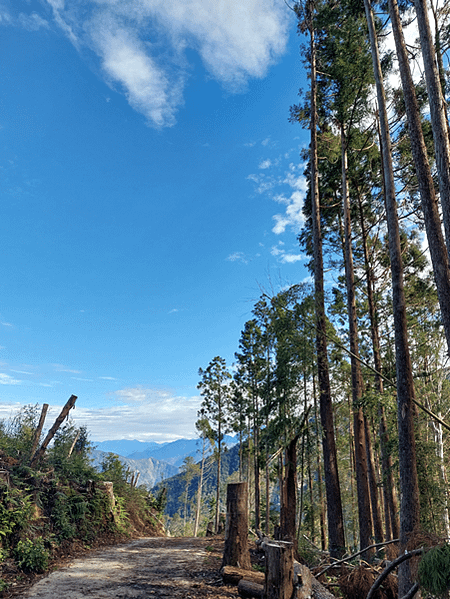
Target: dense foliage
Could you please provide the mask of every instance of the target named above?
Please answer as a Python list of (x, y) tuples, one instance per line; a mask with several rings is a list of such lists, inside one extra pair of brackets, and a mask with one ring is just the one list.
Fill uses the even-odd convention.
[(39, 406), (25, 406), (11, 421), (0, 421), (0, 554), (3, 570), (10, 573), (9, 579), (0, 581), (1, 590), (7, 588), (11, 581), (11, 572), (17, 576), (22, 572), (43, 572), (62, 555), (70, 552), (72, 547), (88, 548), (101, 543), (111, 542), (138, 532), (158, 534), (163, 529), (158, 522), (159, 511), (156, 501), (144, 487), (136, 488), (127, 481), (127, 472), (115, 454), (107, 454), (99, 471), (91, 465), (89, 456), (91, 446), (86, 428), (76, 429), (70, 420), (60, 427), (45, 455), (32, 469), (29, 465), (36, 442), (35, 435), (39, 418)]

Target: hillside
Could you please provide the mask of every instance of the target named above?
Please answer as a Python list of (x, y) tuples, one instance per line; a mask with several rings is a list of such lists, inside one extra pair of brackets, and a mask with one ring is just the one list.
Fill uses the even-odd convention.
[[(150, 457), (141, 459), (133, 459), (119, 455), (118, 459), (130, 472), (130, 474), (140, 472), (138, 485), (144, 485), (149, 489), (160, 481), (178, 474), (178, 468), (168, 463)], [(91, 450), (91, 458), (93, 466), (98, 468), (109, 452), (105, 452), (96, 450)]]
[[(150, 490), (153, 496), (158, 497), (164, 487), (166, 489), (167, 497), (167, 503), (165, 509), (165, 515), (172, 517), (178, 512), (181, 506), (180, 501), (180, 497), (185, 491), (185, 484), (184, 475), (180, 473), (157, 484)], [(228, 477), (237, 472), (239, 468), (239, 445), (237, 444), (232, 447), (223, 453), (222, 460), (221, 480), (225, 486)], [(204, 498), (215, 494), (217, 479), (217, 466), (214, 458), (211, 456), (206, 460), (202, 494)], [(193, 500), (197, 492), (199, 481), (199, 477), (195, 475), (190, 484), (188, 490), (188, 502)]]

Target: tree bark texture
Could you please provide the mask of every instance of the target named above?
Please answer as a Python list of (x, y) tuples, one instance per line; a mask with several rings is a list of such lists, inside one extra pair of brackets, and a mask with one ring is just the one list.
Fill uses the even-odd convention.
[[(385, 178), (386, 201), (393, 296), (393, 308), (396, 356), (398, 433), (399, 437), (399, 461), (401, 500), (400, 515), (400, 550), (403, 551), (406, 545), (408, 536), (419, 523), (419, 496), (413, 418), (415, 397), (411, 363), (408, 343), (404, 289), (403, 270), (391, 153), (391, 147), (385, 98), (378, 51), (369, 0), (365, 0), (366, 13), (369, 26), (379, 109), (382, 144), (382, 155)], [(401, 50), (401, 27), (397, 4), (393, 0), (389, 0), (389, 9), (397, 50)], [(408, 564), (399, 567), (399, 596), (406, 594), (412, 585)], [(405, 71), (403, 62), (399, 57), (401, 72)], [(446, 251), (443, 259), (447, 261), (448, 271), (448, 259)], [(418, 141), (412, 138), (411, 145)], [(439, 222), (438, 231), (442, 236)], [(430, 250), (431, 241), (429, 236)]]
[(227, 489), (227, 506), (224, 553), (222, 562), (222, 566), (233, 566), (250, 570), (251, 566), (250, 556), (248, 546), (248, 490), (246, 482), (228, 484)]
[(293, 543), (274, 542), (264, 543), (264, 548), (266, 556), (265, 588), (264, 599), (292, 599), (294, 588), (294, 571), (293, 567), (294, 559)]
[(358, 332), (352, 244), (350, 206), (347, 179), (347, 162), (346, 141), (344, 127), (341, 124), (342, 194), (344, 221), (344, 254), (347, 300), (347, 310), (349, 325), (349, 336), (351, 355), (352, 400), (354, 420), (355, 450), (355, 457), (360, 545), (361, 549), (370, 545), (372, 533), (372, 520), (371, 515), (364, 420), (361, 399), (363, 391), (363, 386), (359, 355)]
[[(420, 114), (406, 50), (398, 7), (396, 0), (388, 0), (389, 11), (398, 59), (412, 152), (421, 199), (427, 237), (441, 312), (442, 320), (447, 342), (448, 349), (450, 350), (450, 270), (448, 253), (442, 231), (436, 195), (421, 124)], [(441, 152), (443, 160), (446, 151)]]
[(450, 142), (448, 132), (448, 125), (445, 108), (445, 100), (443, 95), (438, 67), (428, 15), (427, 0), (414, 0), (417, 18), (426, 84), (427, 88), (432, 127), (441, 203), (443, 212), (445, 233), (446, 232), (447, 247), (450, 247)]
[(283, 503), (281, 507), (280, 519), (281, 539), (285, 541), (289, 541), (293, 542), (296, 537), (296, 513), (297, 491), (297, 445), (298, 435), (289, 444), (285, 452), (286, 460), (284, 478), (284, 484)]
[(365, 435), (366, 447), (367, 463), (369, 479), (370, 498), (371, 502), (374, 537), (376, 543), (382, 542), (384, 538), (381, 511), (378, 496), (378, 485), (372, 444), (371, 439), (371, 433), (367, 417), (364, 417)]
[(340, 557), (345, 549), (345, 544), (342, 505), (338, 471), (333, 412), (329, 375), (326, 333), (326, 321), (324, 301), (323, 261), (320, 216), (317, 141), (317, 114), (316, 99), (317, 89), (315, 55), (315, 42), (314, 27), (311, 14), (310, 19), (311, 103), (311, 124), (310, 128), (311, 136), (311, 178), (310, 182), (312, 207), (313, 251), (316, 319), (317, 328), (316, 341), (318, 372), (320, 413), (322, 429), (322, 440), (328, 523), (328, 541), (329, 549), (331, 557)]

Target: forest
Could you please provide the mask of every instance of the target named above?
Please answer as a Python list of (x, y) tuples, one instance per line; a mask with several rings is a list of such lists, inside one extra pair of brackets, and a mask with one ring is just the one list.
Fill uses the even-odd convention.
[[(450, 400), (449, 360), (450, 324), (450, 143), (447, 101), (449, 96), (450, 4), (419, 1), (304, 0), (291, 6), (297, 19), (302, 59), (309, 76), (309, 86), (290, 109), (290, 121), (310, 131), (310, 143), (301, 156), (309, 186), (304, 208), (305, 224), (299, 236), (300, 247), (309, 257), (310, 280), (275, 291), (263, 290), (240, 336), (234, 363), (229, 365), (218, 355), (199, 371), (199, 388), (203, 401), (197, 424), (201, 437), (214, 445), (217, 465), (216, 528), (219, 523), (222, 435), (232, 430), (240, 437), (240, 480), (248, 480), (252, 490), (251, 518), (255, 529), (326, 549), (336, 559), (359, 548), (366, 560), (374, 554), (373, 545), (395, 540), (397, 554), (427, 544), (445, 546), (450, 535), (447, 461)], [(399, 598), (416, 591), (408, 559), (399, 566)], [(274, 488), (280, 508), (271, 522)], [(442, 592), (449, 590), (448, 566), (447, 576)], [(403, 33), (416, 27), (414, 37)]]

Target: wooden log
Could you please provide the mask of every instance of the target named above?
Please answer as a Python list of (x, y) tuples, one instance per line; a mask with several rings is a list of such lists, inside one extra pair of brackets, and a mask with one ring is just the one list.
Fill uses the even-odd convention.
[(68, 453), (67, 458), (69, 459), (71, 456), (77, 442), (80, 435), (80, 430), (78, 430), (75, 437), (73, 442)]
[(77, 396), (71, 395), (54, 424), (49, 431), (41, 446), (31, 459), (30, 466), (33, 467), (43, 455), (48, 445), (54, 436), (72, 407), (73, 407), (76, 401)]
[(245, 580), (262, 585), (264, 585), (265, 579), (265, 573), (252, 570), (244, 570), (240, 568), (229, 566), (223, 566), (220, 571), (224, 584), (229, 585), (233, 585), (237, 586), (241, 580)]
[(266, 555), (266, 565), (265, 588), (264, 599), (292, 599), (294, 591), (294, 585), (293, 556), (294, 552), (292, 543), (277, 541), (263, 544)]
[(249, 598), (264, 599), (264, 585), (259, 584), (249, 581), (242, 579), (238, 585), (238, 592), (241, 597), (245, 598)]
[(42, 408), (39, 422), (34, 435), (31, 453), (31, 456), (34, 456), (37, 448), (42, 431), (49, 406), (49, 404), (43, 404)]
[(227, 507), (225, 537), (225, 543), (222, 566), (235, 566), (247, 570), (251, 569), (250, 553), (248, 547), (248, 507), (247, 486), (246, 482), (228, 484), (227, 489)]

